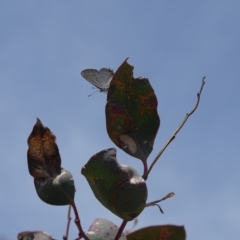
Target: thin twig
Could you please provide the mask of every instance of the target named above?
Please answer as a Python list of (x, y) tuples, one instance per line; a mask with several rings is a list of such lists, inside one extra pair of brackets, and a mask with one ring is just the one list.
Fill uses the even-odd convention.
[(84, 240), (89, 240), (89, 239), (84, 232), (81, 226), (81, 224), (77, 209), (74, 200), (71, 204), (72, 207), (75, 215), (75, 219), (74, 221), (79, 231), (78, 238), (75, 240), (78, 240), (82, 238), (86, 239)]
[(133, 224), (133, 225), (129, 230), (125, 230), (124, 234), (127, 235), (131, 233), (137, 225), (138, 223), (138, 218), (135, 218)]
[(200, 90), (197, 94), (197, 101), (195, 105), (192, 110), (188, 113), (186, 115), (183, 121), (182, 122), (169, 139), (165, 144), (158, 154), (157, 155), (149, 168), (147, 174), (142, 177), (145, 179), (147, 179), (148, 176), (153, 167), (157, 161), (164, 151), (168, 146), (175, 138), (177, 134), (181, 129), (191, 115), (194, 113), (198, 106), (200, 101), (200, 97), (205, 83), (205, 77), (206, 79), (205, 75), (202, 79), (202, 82)]
[(69, 205), (68, 210), (68, 220), (67, 224), (66, 231), (65, 235), (63, 236), (63, 240), (68, 240), (69, 228), (70, 228), (71, 214), (71, 205)]
[(165, 200), (174, 196), (176, 194), (173, 192), (168, 193), (165, 197), (164, 197), (159, 200), (154, 201), (152, 202), (146, 203), (145, 207), (154, 206), (155, 204)]
[(158, 203), (169, 198), (173, 197), (175, 194), (174, 192), (170, 192), (170, 193), (166, 195), (166, 196), (159, 200), (154, 201), (149, 203), (147, 203), (145, 207), (153, 206), (157, 206), (162, 214), (164, 214), (163, 210), (159, 204)]
[(124, 220), (123, 221), (114, 239), (114, 240), (118, 240), (120, 237), (125, 227), (128, 222), (129, 221)]

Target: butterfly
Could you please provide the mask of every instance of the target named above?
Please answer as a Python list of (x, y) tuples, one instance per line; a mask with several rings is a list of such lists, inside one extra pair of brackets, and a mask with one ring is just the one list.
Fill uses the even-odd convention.
[(106, 93), (108, 91), (110, 83), (114, 75), (114, 71), (108, 68), (101, 68), (99, 71), (95, 69), (86, 69), (81, 72), (81, 75), (89, 82), (99, 89), (100, 89), (100, 92), (104, 92)]

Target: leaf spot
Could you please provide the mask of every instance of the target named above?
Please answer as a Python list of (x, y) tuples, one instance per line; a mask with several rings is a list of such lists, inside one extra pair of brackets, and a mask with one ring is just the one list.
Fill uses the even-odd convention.
[(134, 152), (135, 154), (137, 150), (137, 146), (134, 140), (128, 136), (126, 135), (122, 135), (121, 134), (120, 139), (128, 148), (130, 152), (134, 154)]

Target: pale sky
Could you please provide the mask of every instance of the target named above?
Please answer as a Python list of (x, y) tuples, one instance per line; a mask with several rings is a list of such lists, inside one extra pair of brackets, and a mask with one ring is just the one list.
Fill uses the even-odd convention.
[[(240, 96), (240, 66), (240, 2), (236, 0), (170, 1), (49, 1), (10, 1), (0, 1), (0, 147), (1, 151), (0, 198), (0, 240), (14, 240), (19, 232), (29, 230), (44, 230), (57, 239), (61, 239), (65, 232), (67, 221), (67, 208), (48, 205), (38, 198), (27, 165), (27, 139), (38, 117), (56, 136), (62, 160), (62, 166), (73, 174), (77, 191), (75, 198), (83, 227), (86, 232), (95, 218), (106, 218), (119, 226), (122, 220), (115, 216), (101, 205), (94, 196), (85, 178), (80, 171), (92, 155), (104, 149), (115, 146), (119, 163), (132, 165), (141, 175), (142, 171), (141, 162), (117, 148), (107, 135), (105, 120), (106, 93), (98, 93), (88, 97), (93, 92), (92, 85), (82, 78), (80, 73), (83, 69), (108, 67), (115, 71), (124, 60), (129, 57), (128, 63), (134, 66), (134, 75), (148, 78), (158, 99), (158, 110), (161, 120), (161, 125), (154, 145), (154, 149), (148, 160), (149, 165), (163, 145), (183, 119), (186, 113), (194, 106), (203, 75), (207, 77), (199, 107), (156, 164), (147, 181), (148, 189), (148, 201), (154, 201), (173, 191), (177, 195), (161, 204), (164, 211), (163, 216), (156, 207), (146, 208), (138, 218), (137, 229), (147, 226), (168, 224), (185, 225), (188, 240), (199, 240), (206, 239), (215, 240), (236, 239), (240, 238), (240, 167), (239, 154), (240, 114), (239, 110)], [(73, 214), (70, 230), (70, 240), (78, 237)], [(132, 223), (128, 223), (126, 230), (132, 227)]]

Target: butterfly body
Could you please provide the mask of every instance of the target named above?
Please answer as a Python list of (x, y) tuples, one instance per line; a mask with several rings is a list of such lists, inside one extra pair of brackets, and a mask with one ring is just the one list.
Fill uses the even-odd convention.
[(99, 89), (100, 89), (100, 92), (107, 92), (109, 88), (110, 83), (114, 75), (114, 71), (108, 68), (101, 68), (99, 71), (95, 69), (86, 69), (81, 72), (81, 75), (89, 82)]

